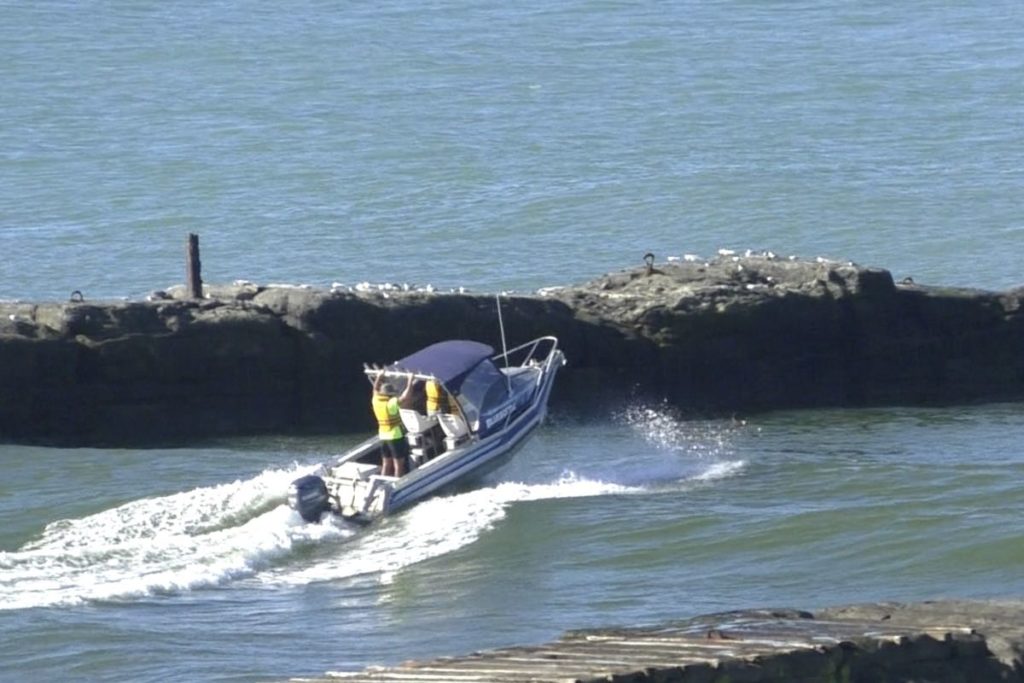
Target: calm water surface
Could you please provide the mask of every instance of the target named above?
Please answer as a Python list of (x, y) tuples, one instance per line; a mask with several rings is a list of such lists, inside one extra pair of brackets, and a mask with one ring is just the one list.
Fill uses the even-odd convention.
[[(185, 235), (201, 234), (205, 280), (340, 284), (387, 281), (492, 292), (573, 283), (657, 257), (745, 248), (852, 260), (933, 284), (1002, 288), (1024, 284), (1024, 5), (1014, 0), (979, 3), (638, 2), (408, 3), (136, 2), (4, 3), (0, 40), (0, 299), (135, 298), (183, 281)], [(551, 638), (568, 628), (656, 622), (724, 609), (1024, 594), (1022, 406), (783, 413), (748, 417), (747, 424), (687, 420), (662, 406), (625, 403), (611, 414), (582, 416), (557, 400), (551, 420), (510, 465), (474, 491), (429, 501), (362, 533), (343, 525), (302, 526), (283, 504), (288, 482), (359, 437), (239, 440), (172, 450), (60, 450), (0, 444), (0, 680), (271, 680)]]
[(6, 3), (0, 29), (0, 198), (0, 298), (65, 298), (76, 288), (89, 297), (137, 297), (183, 280), (185, 235), (201, 234), (206, 280), (328, 284), (387, 281), (491, 291), (567, 284), (640, 263), (644, 255), (710, 254), (723, 247), (850, 259), (924, 282), (998, 288), (1024, 283), (1018, 253), (1024, 239), (1024, 5), (1015, 0), (957, 6), (931, 0), (894, 8), (889, 2), (632, 2), (419, 3), (237, 2), (84, 2)]

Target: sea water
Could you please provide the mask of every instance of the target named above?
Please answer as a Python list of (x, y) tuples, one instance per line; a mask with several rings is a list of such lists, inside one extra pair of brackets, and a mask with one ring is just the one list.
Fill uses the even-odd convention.
[(895, 7), (885, 2), (578, 2), (376, 3), (158, 2), (85, 2), (5, 3), (0, 24), (0, 254), (0, 298), (136, 297), (183, 281), (186, 234), (200, 234), (205, 280), (329, 284), (391, 281), (491, 291), (569, 284), (642, 262), (643, 255), (711, 254), (723, 247), (850, 259), (923, 282), (997, 288), (1021, 285), (1024, 73), (1024, 6), (1015, 0), (953, 7), (941, 1)]
[[(982, 5), (770, 2), (376, 3), (85, 2), (6, 3), (0, 15), (0, 299), (44, 300), (137, 298), (183, 281), (186, 234), (200, 234), (205, 280), (321, 285), (393, 282), (490, 293), (569, 284), (642, 263), (643, 256), (713, 255), (722, 248), (852, 260), (926, 283), (998, 289), (1021, 285), (1024, 238), (1024, 5), (1006, 0)], [(771, 605), (805, 608), (865, 600), (1003, 596), (1024, 594), (1022, 405), (771, 412), (719, 421), (693, 420), (662, 404), (624, 401), (606, 413), (584, 415), (560, 401), (556, 385), (551, 418), (512, 462), (475, 489), (427, 501), (368, 529), (302, 524), (285, 506), (286, 485), (363, 436), (237, 439), (173, 449), (58, 449), (0, 444), (0, 680), (273, 680), (549, 639), (566, 629), (655, 622), (719, 610)]]
[(1024, 506), (1024, 463), (1020, 449), (1024, 405), (1006, 404), (968, 408), (809, 411), (761, 415), (740, 421), (686, 421), (663, 405), (632, 405), (610, 415), (582, 420), (570, 413), (556, 413), (512, 462), (475, 489), (429, 500), (367, 529), (336, 521), (306, 525), (285, 503), (287, 484), (347, 444), (346, 439), (238, 440), (207, 448), (127, 451), (7, 448), (0, 511), (0, 678), (58, 677), (75, 680), (273, 680), (507, 645), (544, 642), (571, 628), (643, 624), (744, 607), (785, 606), (805, 609), (859, 601), (1018, 596), (1024, 592), (1024, 540), (1017, 517)]

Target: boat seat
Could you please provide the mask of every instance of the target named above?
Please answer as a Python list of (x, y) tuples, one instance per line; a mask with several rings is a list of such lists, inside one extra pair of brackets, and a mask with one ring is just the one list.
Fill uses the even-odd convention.
[(420, 434), (428, 431), (438, 423), (437, 415), (426, 416), (413, 409), (403, 409), (398, 410), (402, 422), (409, 434)]
[(348, 461), (340, 464), (332, 469), (331, 476), (338, 478), (345, 478), (364, 481), (368, 480), (371, 476), (379, 474), (381, 468), (376, 465), (354, 461)]
[(469, 438), (469, 430), (464, 419), (458, 415), (450, 413), (441, 413), (437, 416), (441, 427), (445, 434), (445, 442), (446, 448), (450, 450), (463, 442)]
[(410, 454), (414, 464), (419, 466), (437, 454), (437, 447), (431, 431), (438, 425), (437, 415), (425, 416), (413, 409), (400, 409), (399, 414), (402, 422), (407, 432), (407, 437), (410, 447)]

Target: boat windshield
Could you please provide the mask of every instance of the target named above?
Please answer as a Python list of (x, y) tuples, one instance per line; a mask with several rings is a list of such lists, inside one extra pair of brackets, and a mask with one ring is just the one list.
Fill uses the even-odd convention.
[(508, 396), (506, 377), (489, 359), (476, 366), (464, 379), (458, 399), (466, 416), (467, 422), (475, 427), (478, 423), (480, 414), (507, 400)]

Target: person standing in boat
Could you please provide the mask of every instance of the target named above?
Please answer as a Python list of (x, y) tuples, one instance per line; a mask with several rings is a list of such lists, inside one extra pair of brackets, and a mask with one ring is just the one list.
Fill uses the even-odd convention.
[(409, 374), (404, 391), (400, 395), (392, 382), (384, 380), (384, 373), (380, 372), (375, 379), (373, 387), (372, 408), (378, 423), (378, 431), (382, 448), (382, 475), (400, 477), (405, 474), (408, 454), (408, 446), (399, 413), (400, 407), (407, 407), (413, 384), (411, 373)]
[[(444, 412), (458, 414), (459, 410), (454, 397), (448, 392), (437, 379), (427, 379), (424, 386), (426, 399), (426, 415), (431, 416)], [(444, 449), (444, 433), (439, 423), (435, 422), (433, 426), (429, 431), (428, 437), (435, 453), (441, 453)]]
[(457, 413), (458, 409), (454, 402), (454, 398), (446, 391), (439, 381), (432, 379), (428, 379), (425, 384), (426, 402), (426, 412), (428, 416), (442, 412)]

